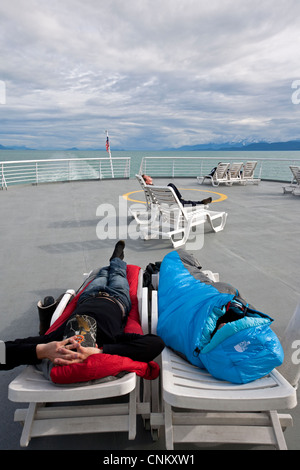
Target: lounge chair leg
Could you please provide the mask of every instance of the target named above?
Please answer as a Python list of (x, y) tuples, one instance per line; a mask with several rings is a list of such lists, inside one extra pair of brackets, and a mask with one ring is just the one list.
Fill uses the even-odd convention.
[(167, 403), (165, 403), (165, 411), (164, 409), (165, 417), (165, 441), (166, 449), (169, 450), (173, 450), (174, 448), (173, 426), (172, 421), (172, 406)]
[(129, 428), (128, 439), (130, 440), (134, 440), (136, 436), (136, 430), (137, 410), (137, 405), (136, 401), (137, 397), (136, 390), (136, 386), (132, 391), (129, 396), (129, 405), (128, 403), (129, 409)]
[(175, 241), (171, 235), (171, 241), (174, 249), (175, 248), (179, 248), (181, 246), (185, 245), (186, 241), (187, 241), (186, 237), (183, 237), (181, 240)]
[(223, 213), (225, 214), (220, 215), (221, 219), (221, 223), (217, 226), (214, 226), (210, 214), (207, 214), (207, 220), (211, 227), (211, 228), (214, 232), (218, 232), (223, 230), (225, 226), (227, 218), (227, 213)]
[(275, 411), (270, 411), (269, 413), (272, 424), (275, 437), (277, 444), (277, 448), (280, 450), (287, 450), (287, 447), (285, 439), (283, 433), (282, 429), (277, 412)]
[(30, 403), (27, 412), (21, 437), (20, 442), (20, 446), (23, 447), (27, 447), (31, 438), (31, 434), (33, 423), (37, 408), (37, 403)]

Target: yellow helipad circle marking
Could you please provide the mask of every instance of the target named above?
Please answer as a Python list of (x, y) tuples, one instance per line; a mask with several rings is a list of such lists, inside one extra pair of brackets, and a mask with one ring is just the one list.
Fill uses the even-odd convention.
[[(188, 190), (194, 191), (198, 191), (203, 192), (215, 194), (221, 197), (212, 201), (212, 203), (220, 202), (226, 200), (227, 198), (228, 197), (224, 194), (213, 191), (207, 190), (197, 189), (193, 189), (189, 188)], [(130, 196), (133, 194), (139, 193), (143, 193), (143, 190), (135, 190), (137, 191), (132, 191), (127, 193), (123, 195), (123, 198), (129, 201), (134, 202), (141, 203), (145, 203), (146, 205), (146, 202), (144, 201), (133, 199)], [(179, 188), (181, 192), (188, 189), (183, 188)]]

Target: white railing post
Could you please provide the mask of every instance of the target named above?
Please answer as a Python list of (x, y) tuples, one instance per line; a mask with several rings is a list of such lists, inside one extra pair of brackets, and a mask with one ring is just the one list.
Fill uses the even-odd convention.
[(263, 161), (261, 161), (261, 163), (259, 171), (259, 178), (261, 179), (262, 172), (263, 166)]
[(130, 159), (126, 161), (124, 176), (125, 178), (130, 177), (130, 161), (131, 163)]
[(3, 191), (4, 187), (5, 187), (7, 191), (7, 186), (4, 173), (4, 165), (2, 162), (1, 167), (2, 168), (1, 171), (2, 175), (1, 182), (1, 187)]
[(144, 167), (144, 163), (145, 157), (143, 157), (140, 164), (139, 173), (142, 174), (144, 173), (143, 169)]
[(35, 165), (35, 170), (36, 178), (35, 176), (36, 180), (36, 186), (38, 183), (38, 162), (36, 162)]

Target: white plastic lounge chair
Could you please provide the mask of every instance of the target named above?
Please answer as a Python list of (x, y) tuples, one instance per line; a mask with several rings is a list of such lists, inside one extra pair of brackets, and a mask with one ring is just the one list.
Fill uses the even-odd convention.
[(224, 183), (228, 183), (229, 176), (228, 172), (230, 165), (230, 163), (219, 163), (216, 168), (216, 169), (213, 174), (214, 175), (206, 175), (201, 177), (197, 177), (197, 180), (199, 184), (203, 184), (205, 180), (205, 179), (209, 179), (211, 181), (212, 185), (216, 187), (220, 185), (218, 184)]
[[(24, 424), (20, 442), (21, 447), (27, 446), (32, 437), (68, 434), (99, 433), (104, 432), (121, 432), (128, 431), (128, 439), (134, 439), (136, 434), (136, 424), (137, 414), (142, 414), (145, 420), (150, 419), (150, 401), (140, 402), (139, 389), (139, 378), (133, 371), (120, 378), (115, 377), (108, 381), (104, 380), (100, 383), (90, 383), (79, 386), (74, 385), (58, 386), (47, 380), (35, 366), (27, 366), (9, 385), (8, 398), (14, 402), (30, 403), (27, 409), (17, 409), (15, 413), (15, 421), (19, 421)], [(140, 269), (137, 295), (139, 306), (139, 312), (144, 333), (148, 332), (148, 296), (147, 289), (142, 287), (143, 273)], [(56, 318), (62, 312), (73, 291), (68, 291), (54, 314)], [(145, 383), (144, 397), (150, 397), (149, 389), (150, 385), (148, 379)], [(110, 398), (110, 404), (99, 404), (99, 399)], [(119, 403), (118, 397), (127, 395), (128, 402)], [(86, 401), (97, 400), (94, 405)]]
[(252, 183), (257, 184), (260, 182), (260, 178), (255, 178), (254, 175), (255, 170), (258, 162), (256, 161), (247, 161), (244, 165), (242, 170), (241, 183), (242, 184)]
[[(159, 236), (170, 239), (174, 248), (185, 245), (190, 235), (192, 228), (208, 222), (212, 230), (216, 232), (223, 230), (227, 219), (227, 213), (223, 212), (210, 211), (203, 205), (192, 207), (184, 207), (179, 200), (173, 189), (168, 186), (154, 186), (150, 185), (148, 189), (159, 213), (160, 218), (153, 218), (152, 223), (147, 226), (141, 225), (140, 229), (145, 239), (153, 238)], [(218, 226), (212, 223), (217, 219), (221, 220)], [(180, 237), (178, 240), (178, 234)]]
[(291, 193), (295, 195), (300, 195), (300, 167), (298, 166), (291, 166), (289, 167), (292, 173), (292, 179), (290, 185), (286, 186), (283, 187), (283, 193)]
[(243, 164), (243, 162), (235, 162), (230, 165), (228, 175), (228, 179), (229, 181), (225, 183), (230, 186), (234, 183), (241, 183), (241, 176)]
[(144, 192), (146, 203), (146, 208), (136, 208), (133, 204), (133, 206), (129, 208), (129, 214), (133, 216), (137, 223), (142, 224), (146, 224), (150, 221), (150, 217), (156, 217), (155, 208), (155, 203), (152, 199), (151, 194), (148, 189), (150, 187), (145, 182), (143, 178), (140, 174), (135, 174), (136, 178)]
[[(287, 348), (285, 352), (286, 357), (281, 373), (275, 369), (266, 377), (246, 384), (238, 385), (216, 379), (207, 372), (190, 364), (168, 348), (164, 349), (162, 353), (161, 380), (163, 409), (158, 413), (151, 413), (151, 425), (155, 430), (164, 425), (166, 446), (167, 450), (172, 450), (175, 443), (195, 443), (271, 445), (283, 450), (287, 449), (283, 431), (288, 426), (292, 426), (292, 417), (288, 414), (281, 414), (276, 410), (286, 410), (294, 408), (297, 404), (296, 388), (300, 374), (300, 366), (293, 365), (291, 358), (293, 352), (291, 338), (299, 339), (300, 327), (300, 308), (299, 306), (285, 334)], [(156, 332), (158, 310), (157, 305), (157, 291), (152, 291), (152, 308), (151, 333)], [(218, 280), (211, 272), (211, 279)]]

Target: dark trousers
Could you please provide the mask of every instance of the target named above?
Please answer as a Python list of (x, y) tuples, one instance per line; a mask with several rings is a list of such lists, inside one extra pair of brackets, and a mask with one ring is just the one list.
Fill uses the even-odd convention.
[(197, 201), (185, 200), (183, 199), (181, 194), (177, 187), (174, 184), (170, 183), (167, 185), (172, 188), (174, 188), (173, 189), (179, 200), (183, 206), (195, 206), (203, 204), (203, 202), (201, 201)]

